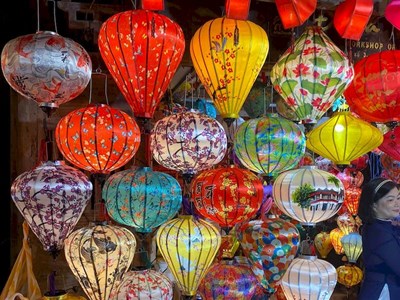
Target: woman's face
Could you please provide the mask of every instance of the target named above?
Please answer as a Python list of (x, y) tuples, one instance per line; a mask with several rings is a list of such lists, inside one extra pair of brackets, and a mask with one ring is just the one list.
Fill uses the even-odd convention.
[(393, 189), (389, 191), (390, 192), (376, 202), (378, 203), (374, 203), (374, 210), (377, 218), (387, 220), (394, 218), (398, 216), (400, 212), (400, 194), (398, 189), (397, 188), (393, 188)]

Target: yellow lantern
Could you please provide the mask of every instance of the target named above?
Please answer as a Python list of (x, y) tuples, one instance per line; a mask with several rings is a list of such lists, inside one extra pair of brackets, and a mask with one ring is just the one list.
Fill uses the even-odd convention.
[(314, 244), (317, 250), (321, 256), (322, 258), (326, 258), (330, 251), (332, 250), (333, 246), (331, 242), (330, 235), (328, 232), (322, 231), (316, 235), (314, 239)]
[(339, 255), (344, 253), (343, 247), (341, 242), (341, 238), (345, 235), (343, 231), (340, 230), (340, 228), (336, 228), (330, 231), (330, 236), (331, 242), (336, 253), (337, 254)]
[(339, 283), (349, 288), (356, 285), (360, 283), (363, 277), (363, 273), (361, 269), (355, 265), (346, 264), (348, 265), (344, 265), (340, 266), (336, 269), (338, 278), (337, 279)]
[(221, 244), (221, 236), (217, 228), (202, 219), (196, 219), (191, 215), (182, 215), (177, 218), (171, 220), (158, 227), (156, 239), (158, 248), (161, 254), (167, 263), (183, 295), (187, 297), (191, 297), (195, 295), (201, 281), (205, 276), (217, 253)]
[(269, 48), (269, 43), (267, 35), (263, 28), (253, 22), (246, 20), (237, 20), (223, 17), (214, 19), (207, 22), (196, 31), (190, 42), (190, 53), (195, 70), (221, 116), (228, 124), (233, 122), (237, 117), (266, 59)]
[(350, 263), (356, 263), (363, 250), (362, 245), (362, 238), (360, 234), (356, 232), (352, 232), (343, 236), (341, 239), (342, 246), (345, 253)]

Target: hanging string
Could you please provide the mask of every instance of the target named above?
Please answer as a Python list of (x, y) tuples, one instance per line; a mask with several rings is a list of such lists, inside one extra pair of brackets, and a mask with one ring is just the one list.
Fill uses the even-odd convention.
[(56, 0), (52, 0), (53, 4), (53, 17), (55, 32), (58, 33), (57, 25), (56, 16), (56, 4), (57, 6), (56, 2), (57, 4)]
[(137, 9), (137, 5), (136, 0), (131, 0), (132, 5), (135, 11)]
[(389, 41), (391, 38), (393, 46), (393, 50), (396, 50), (395, 37), (394, 31), (394, 27), (392, 24), (391, 36), (390, 34)]
[(106, 104), (109, 105), (108, 94), (108, 76), (105, 72), (104, 74), (99, 66), (92, 74), (92, 76), (90, 80), (89, 89), (89, 104), (91, 103), (92, 99), (93, 84), (92, 83), (93, 79), (93, 75), (99, 75), (104, 76), (104, 91)]
[(41, 1), (37, 0), (37, 32), (41, 31), (40, 30), (40, 2)]

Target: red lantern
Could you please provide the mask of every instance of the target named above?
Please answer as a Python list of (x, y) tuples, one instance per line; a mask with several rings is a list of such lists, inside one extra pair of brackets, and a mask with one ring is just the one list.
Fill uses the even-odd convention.
[(335, 28), (341, 37), (347, 39), (355, 40), (359, 41), (372, 14), (374, 6), (373, 0), (347, 0), (338, 5), (335, 11), (334, 20), (334, 24)]
[(98, 40), (99, 50), (105, 63), (121, 92), (132, 109), (136, 117), (145, 118), (152, 118), (156, 108), (164, 94), (181, 61), (185, 47), (184, 33), (179, 25), (167, 17), (147, 10), (132, 10), (119, 13), (109, 18), (101, 27)]
[(400, 30), (400, 20), (399, 16), (400, 10), (400, 0), (391, 0), (389, 4), (386, 7), (384, 14), (385, 18), (395, 27), (399, 30)]
[(378, 148), (382, 151), (390, 156), (394, 159), (396, 160), (400, 160), (400, 143), (398, 142), (400, 137), (400, 127), (396, 126), (395, 128), (387, 132), (383, 135), (384, 139), (382, 143)]
[(347, 208), (350, 214), (351, 212), (352, 216), (357, 215), (358, 211), (359, 203), (361, 192), (361, 188), (356, 186), (352, 186), (345, 189), (345, 193), (344, 204)]
[(143, 0), (141, 1), (142, 5), (142, 9), (147, 10), (164, 10), (164, 0)]
[(285, 29), (296, 27), (301, 25), (312, 15), (316, 8), (317, 4), (317, 0), (311, 0), (307, 1), (301, 0), (275, 0), (279, 15), (283, 25)]
[(247, 20), (249, 12), (250, 2), (250, 0), (226, 0), (225, 5), (225, 9), (227, 18), (243, 20)]

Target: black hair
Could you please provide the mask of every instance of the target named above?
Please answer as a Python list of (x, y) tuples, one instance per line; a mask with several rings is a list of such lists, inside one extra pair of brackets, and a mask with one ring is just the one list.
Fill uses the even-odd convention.
[[(399, 185), (394, 181), (383, 178), (378, 177), (371, 180), (362, 187), (362, 191), (360, 197), (358, 212), (358, 216), (362, 219), (363, 224), (372, 223), (376, 218), (376, 216), (373, 208), (373, 204), (376, 203), (383, 197), (387, 194), (394, 188), (399, 188)], [(383, 184), (379, 186), (382, 182)]]

